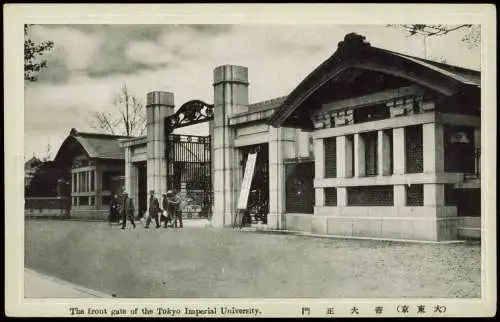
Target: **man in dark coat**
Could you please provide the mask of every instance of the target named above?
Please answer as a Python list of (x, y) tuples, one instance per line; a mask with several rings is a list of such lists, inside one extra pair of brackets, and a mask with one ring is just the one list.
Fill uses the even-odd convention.
[(180, 207), (180, 202), (181, 202), (180, 198), (177, 194), (172, 191), (168, 191), (167, 194), (167, 200), (169, 216), (173, 219), (175, 229), (176, 227), (177, 229), (177, 221), (179, 221), (180, 228), (183, 228), (182, 215), (182, 213)]
[(110, 226), (113, 222), (117, 222), (119, 221), (120, 213), (120, 202), (116, 194), (114, 194), (110, 203), (110, 207), (109, 222)]
[(162, 204), (162, 208), (165, 215), (164, 222), (164, 228), (167, 228), (169, 223), (173, 222), (172, 221), (171, 215), (168, 209), (167, 195), (165, 194), (163, 194)]
[(134, 205), (132, 199), (128, 197), (128, 193), (124, 191), (123, 196), (122, 215), (122, 229), (126, 229), (126, 225), (127, 217), (129, 218), (135, 230), (136, 226), (136, 225), (134, 221), (134, 216), (135, 210)]
[(154, 196), (154, 191), (152, 190), (150, 191), (149, 208), (149, 215), (146, 221), (146, 223), (145, 228), (149, 228), (150, 222), (151, 224), (151, 219), (154, 218), (156, 224), (156, 228), (159, 228), (160, 226), (159, 220), (158, 216), (161, 210), (160, 207), (158, 199)]

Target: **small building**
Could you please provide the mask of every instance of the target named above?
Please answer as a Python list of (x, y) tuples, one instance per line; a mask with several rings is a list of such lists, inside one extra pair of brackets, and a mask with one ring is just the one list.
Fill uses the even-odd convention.
[(361, 35), (349, 34), (339, 43), (337, 51), (303, 80), (289, 95), (281, 107), (270, 120), (271, 126), (298, 128), (310, 132), (313, 138), (315, 168), (314, 185), (316, 201), (313, 214), (299, 216), (290, 229), (348, 236), (426, 240), (436, 241), (453, 240), (460, 236), (479, 236), (481, 207), (480, 186), (480, 165), (481, 127), (480, 72), (401, 54), (372, 46)]
[(129, 138), (125, 136), (78, 132), (76, 129), (72, 129), (69, 135), (62, 144), (54, 160), (61, 169), (70, 174), (71, 192), (71, 217), (80, 217), (105, 219), (109, 211), (110, 201), (113, 194), (120, 195), (124, 188), (125, 166), (125, 158), (124, 151), (119, 144), (119, 139)]

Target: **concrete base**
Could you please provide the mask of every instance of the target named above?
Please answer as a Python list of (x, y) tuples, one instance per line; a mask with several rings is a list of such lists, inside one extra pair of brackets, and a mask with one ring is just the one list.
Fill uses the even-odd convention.
[(285, 214), (285, 230), (350, 237), (360, 237), (405, 240), (436, 241), (457, 240), (457, 224), (456, 207), (316, 207), (314, 215), (308, 214)]
[(270, 229), (279, 229), (283, 228), (282, 226), (283, 214), (269, 213), (267, 216), (267, 227)]
[(93, 220), (100, 220), (107, 221), (108, 219), (109, 211), (105, 210), (92, 210), (84, 211), (86, 210), (83, 210), (79, 211), (71, 211), (70, 217), (68, 218), (72, 219)]
[(458, 235), (459, 238), (470, 239), (481, 239), (481, 217), (459, 217), (457, 221), (457, 225)]

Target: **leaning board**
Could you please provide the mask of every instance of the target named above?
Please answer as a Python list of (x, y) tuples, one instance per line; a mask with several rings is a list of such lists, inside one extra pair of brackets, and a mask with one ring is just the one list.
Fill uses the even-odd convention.
[(237, 206), (237, 209), (243, 210), (247, 208), (249, 193), (256, 163), (257, 153), (253, 153), (248, 155), (248, 159), (247, 159), (245, 171)]

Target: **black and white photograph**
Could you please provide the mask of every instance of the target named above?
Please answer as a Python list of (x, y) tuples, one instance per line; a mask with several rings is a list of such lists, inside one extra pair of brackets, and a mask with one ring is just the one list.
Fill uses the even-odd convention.
[[(489, 5), (398, 7), (371, 4), (345, 7), (353, 19), (343, 17), (334, 5), (319, 6), (313, 15), (314, 5), (260, 5), (184, 5), (117, 5), (51, 5), (11, 6), (3, 9), (15, 46), (7, 54), (12, 65), (5, 69), (6, 216), (6, 302), (11, 316), (123, 317), (407, 317), (492, 316), (496, 314), (496, 96), (495, 8)], [(393, 8), (397, 12), (416, 10), (406, 21), (399, 14), (388, 15)], [(282, 11), (272, 21), (269, 8)]]

